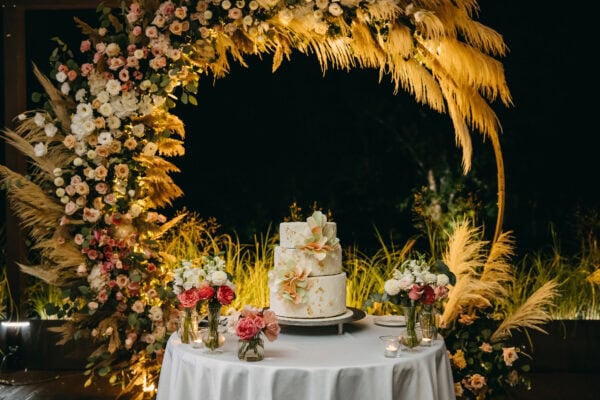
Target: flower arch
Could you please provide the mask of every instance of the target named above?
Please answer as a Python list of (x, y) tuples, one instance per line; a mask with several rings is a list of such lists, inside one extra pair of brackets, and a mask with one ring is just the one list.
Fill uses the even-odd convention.
[[(10, 205), (30, 234), (40, 255), (39, 265), (20, 265), (23, 271), (69, 291), (75, 306), (67, 311), (73, 323), (64, 340), (90, 335), (101, 345), (92, 356), (92, 369), (103, 376), (114, 370), (127, 370), (135, 385), (147, 371), (157, 371), (172, 326), (173, 302), (162, 288), (169, 273), (156, 243), (177, 220), (168, 221), (159, 211), (183, 193), (168, 174), (179, 170), (166, 158), (183, 154), (185, 133), (182, 121), (168, 111), (179, 102), (197, 105), (198, 80), (205, 76), (226, 77), (232, 61), (244, 65), (247, 55), (272, 55), (273, 72), (295, 51), (316, 56), (324, 73), (330, 69), (373, 68), (393, 82), (396, 92), (403, 90), (413, 95), (416, 101), (452, 118), (456, 140), (463, 152), (463, 171), (469, 171), (472, 151), (470, 129), (476, 130), (493, 141), (499, 172), (499, 197), (503, 192), (502, 162), (498, 137), (501, 126), (490, 104), (498, 99), (507, 106), (512, 104), (502, 65), (496, 58), (507, 52), (501, 35), (475, 20), (479, 7), (476, 0), (166, 0), (129, 0), (98, 5), (98, 27), (75, 19), (84, 36), (76, 56), (61, 44), (50, 57), (54, 67), (47, 76), (35, 67), (35, 73), (47, 93), (45, 108), (21, 113), (17, 129), (4, 131), (5, 140), (32, 161), (31, 180), (0, 165), (0, 176), (7, 187)], [(503, 217), (500, 210), (496, 232)]]

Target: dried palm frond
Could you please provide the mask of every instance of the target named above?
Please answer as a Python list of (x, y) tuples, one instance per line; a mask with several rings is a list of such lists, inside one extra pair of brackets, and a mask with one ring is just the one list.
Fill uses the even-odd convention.
[(492, 343), (500, 341), (510, 336), (512, 330), (532, 329), (537, 330), (543, 333), (547, 333), (541, 326), (551, 319), (549, 310), (554, 304), (554, 300), (558, 294), (558, 283), (553, 280), (546, 283), (538, 289), (530, 296), (526, 299), (524, 303), (506, 317), (493, 334), (490, 339)]
[(50, 99), (50, 104), (56, 116), (60, 122), (64, 131), (70, 132), (71, 121), (69, 112), (75, 108), (75, 104), (72, 98), (64, 96), (52, 83), (45, 75), (40, 72), (37, 66), (33, 63), (33, 70), (35, 75), (49, 97)]
[(168, 130), (176, 134), (183, 139), (185, 138), (185, 130), (183, 122), (176, 116), (161, 108), (155, 108), (152, 113), (141, 117), (133, 117), (132, 120), (136, 122), (141, 122), (152, 129), (157, 136)]
[(454, 222), (452, 233), (449, 237), (447, 248), (443, 256), (443, 261), (458, 278), (464, 275), (476, 276), (480, 274), (476, 269), (483, 264), (485, 258), (483, 252), (488, 242), (480, 240), (481, 229), (477, 227), (471, 227), (470, 221), (466, 220)]
[(185, 148), (183, 145), (183, 141), (169, 138), (165, 138), (167, 139), (163, 139), (157, 143), (158, 149), (159, 154), (170, 157), (177, 156), (183, 156), (185, 153)]
[(64, 209), (61, 205), (56, 203), (43, 189), (30, 181), (22, 175), (17, 173), (0, 164), (0, 181), (6, 185), (7, 195), (11, 208), (18, 217), (22, 226), (29, 231), (35, 241), (40, 241), (51, 236), (62, 217), (64, 213)]
[(510, 262), (510, 257), (514, 256), (514, 241), (509, 232), (501, 234), (497, 240), (493, 242), (487, 258), (483, 266), (483, 270), (480, 279), (487, 284), (485, 289), (487, 298), (494, 298), (500, 302), (507, 300), (509, 293), (509, 285), (514, 281), (513, 268)]

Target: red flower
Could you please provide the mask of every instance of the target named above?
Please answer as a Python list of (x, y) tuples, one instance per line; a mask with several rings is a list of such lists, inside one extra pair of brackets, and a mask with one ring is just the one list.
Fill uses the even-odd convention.
[(434, 303), (436, 299), (436, 295), (434, 290), (430, 285), (426, 285), (422, 288), (423, 290), (423, 294), (421, 298), (421, 302), (424, 304), (428, 304), (429, 305)]
[(223, 305), (227, 305), (231, 303), (235, 297), (233, 289), (229, 286), (225, 285), (223, 285), (218, 288), (217, 294), (217, 298), (219, 302)]
[(195, 307), (200, 299), (200, 291), (196, 288), (192, 288), (177, 295), (181, 305), (186, 308), (191, 308)]
[(210, 299), (214, 296), (215, 292), (214, 288), (208, 285), (205, 285), (198, 289), (199, 295), (199, 299), (202, 300), (206, 300)]

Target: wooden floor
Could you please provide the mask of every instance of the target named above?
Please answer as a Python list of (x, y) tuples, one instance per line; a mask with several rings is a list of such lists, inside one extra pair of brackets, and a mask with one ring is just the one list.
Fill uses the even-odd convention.
[[(117, 388), (110, 386), (105, 380), (98, 380), (91, 386), (87, 388), (82, 387), (86, 378), (81, 371), (4, 371), (0, 376), (0, 400), (117, 400), (119, 392)], [(600, 378), (600, 373), (580, 373), (576, 374), (562, 373), (539, 373), (530, 375), (532, 382), (532, 391), (520, 393), (511, 398), (519, 400), (596, 400), (600, 399), (597, 388)], [(128, 400), (133, 396), (121, 396), (118, 400)], [(150, 400), (153, 396), (148, 395), (144, 398)], [(226, 399), (205, 399), (209, 400), (228, 400)]]

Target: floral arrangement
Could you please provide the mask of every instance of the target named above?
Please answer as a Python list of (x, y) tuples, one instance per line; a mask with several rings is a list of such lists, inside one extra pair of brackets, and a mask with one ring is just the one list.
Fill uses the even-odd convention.
[(455, 277), (443, 263), (439, 262), (436, 266), (437, 269), (444, 270), (444, 273), (433, 273), (431, 268), (425, 260), (424, 256), (420, 256), (416, 259), (407, 259), (396, 269), (392, 273), (393, 277), (384, 283), (384, 293), (381, 299), (384, 302), (388, 301), (398, 305), (406, 306), (415, 305), (420, 302), (424, 305), (431, 305), (446, 298), (448, 293), (448, 285), (455, 282)]
[[(262, 351), (263, 335), (270, 341), (276, 340), (280, 332), (280, 327), (278, 323), (276, 314), (270, 310), (262, 310), (246, 305), (240, 313), (233, 314), (229, 323), (229, 330), (235, 333), (240, 340), (238, 355), (239, 359), (246, 359), (247, 353), (251, 351), (258, 352)], [(262, 359), (262, 353), (260, 353), (259, 359)]]
[(174, 278), (173, 283), (174, 291), (183, 307), (195, 307), (199, 301), (204, 300), (221, 305), (228, 305), (235, 299), (235, 287), (229, 275), (224, 269), (226, 264), (224, 260), (218, 256), (203, 256), (201, 266), (195, 266), (193, 262), (188, 260), (182, 261), (181, 266), (173, 271)]
[[(168, 221), (158, 210), (184, 194), (168, 175), (179, 170), (165, 159), (185, 153), (183, 123), (168, 111), (179, 102), (197, 105), (198, 81), (203, 74), (225, 77), (231, 60), (244, 64), (245, 54), (273, 53), (273, 71), (295, 50), (316, 55), (324, 71), (333, 66), (337, 68), (368, 67), (388, 73), (398, 90), (405, 87), (417, 100), (441, 112), (450, 109), (458, 141), (463, 149), (464, 170), (468, 170), (471, 155), (467, 123), (498, 140), (498, 120), (487, 102), (498, 98), (508, 105), (512, 101), (499, 63), (487, 54), (503, 55), (506, 50), (502, 37), (487, 27), (470, 22), (478, 7), (471, 1), (447, 1), (417, 4), (387, 0), (330, 1), (208, 0), (157, 1), (126, 0), (113, 10), (103, 3), (99, 5), (97, 27), (76, 19), (84, 37), (75, 53), (60, 41), (51, 56), (49, 76), (33, 68), (45, 92), (43, 106), (19, 115), (17, 129), (2, 132), (7, 143), (30, 159), (32, 179), (0, 164), (0, 180), (7, 186), (8, 202), (40, 253), (38, 265), (20, 266), (25, 272), (67, 291), (73, 307), (63, 311), (73, 324), (63, 331), (64, 341), (92, 336), (99, 348), (90, 356), (89, 385), (93, 375), (110, 376), (111, 383), (125, 379), (129, 388), (156, 380), (168, 334), (174, 331), (178, 317), (174, 299), (177, 297), (163, 286), (170, 280), (169, 264), (159, 252), (158, 242), (177, 220)], [(204, 286), (205, 296), (218, 285), (219, 274)], [(468, 59), (457, 73), (455, 59)], [(323, 247), (322, 237), (313, 243)]]

